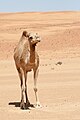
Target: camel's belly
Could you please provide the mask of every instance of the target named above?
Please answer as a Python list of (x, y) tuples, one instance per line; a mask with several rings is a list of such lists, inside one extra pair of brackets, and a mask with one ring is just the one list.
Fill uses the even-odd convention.
[(35, 64), (36, 63), (26, 63), (28, 64), (21, 63), (21, 67), (22, 69), (28, 71), (26, 72), (32, 71), (33, 68), (34, 70)]

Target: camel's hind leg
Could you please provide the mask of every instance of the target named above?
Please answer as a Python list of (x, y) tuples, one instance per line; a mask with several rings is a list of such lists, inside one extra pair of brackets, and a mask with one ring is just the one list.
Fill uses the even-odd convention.
[(38, 95), (37, 82), (38, 74), (39, 70), (38, 69), (34, 70), (34, 89), (36, 101), (36, 106), (34, 107), (41, 107), (38, 96)]
[(24, 89), (23, 82), (23, 78), (22, 69), (16, 66), (18, 71), (21, 83), (21, 101), (20, 105), (21, 109), (25, 109), (24, 96)]

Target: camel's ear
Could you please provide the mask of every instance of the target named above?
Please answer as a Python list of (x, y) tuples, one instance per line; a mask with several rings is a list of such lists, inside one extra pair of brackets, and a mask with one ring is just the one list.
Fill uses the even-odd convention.
[(22, 37), (23, 36), (28, 37), (28, 32), (27, 31), (23, 31)]
[(35, 34), (38, 35), (38, 33)]

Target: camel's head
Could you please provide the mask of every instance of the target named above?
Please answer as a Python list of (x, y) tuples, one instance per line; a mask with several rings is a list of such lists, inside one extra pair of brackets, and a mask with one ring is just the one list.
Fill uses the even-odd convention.
[(36, 45), (37, 43), (41, 41), (41, 40), (40, 36), (36, 33), (37, 34), (29, 33), (29, 40), (32, 45)]

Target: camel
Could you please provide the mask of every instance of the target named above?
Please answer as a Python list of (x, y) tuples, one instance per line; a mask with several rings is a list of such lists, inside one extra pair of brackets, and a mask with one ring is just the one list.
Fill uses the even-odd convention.
[[(21, 82), (21, 97), (20, 108), (23, 109), (28, 108), (30, 105), (31, 107), (31, 105), (28, 98), (27, 91), (27, 76), (28, 72), (32, 71), (33, 69), (34, 77), (34, 89), (36, 101), (36, 103), (35, 107), (41, 107), (38, 97), (37, 80), (39, 69), (39, 57), (37, 53), (35, 48), (36, 48), (37, 43), (41, 41), (40, 36), (36, 33), (37, 34), (28, 33), (27, 31), (23, 31), (23, 33), (22, 34), (19, 42), (14, 50), (14, 59), (17, 71), (18, 71), (20, 80)], [(24, 102), (24, 98), (26, 99), (26, 103)]]

